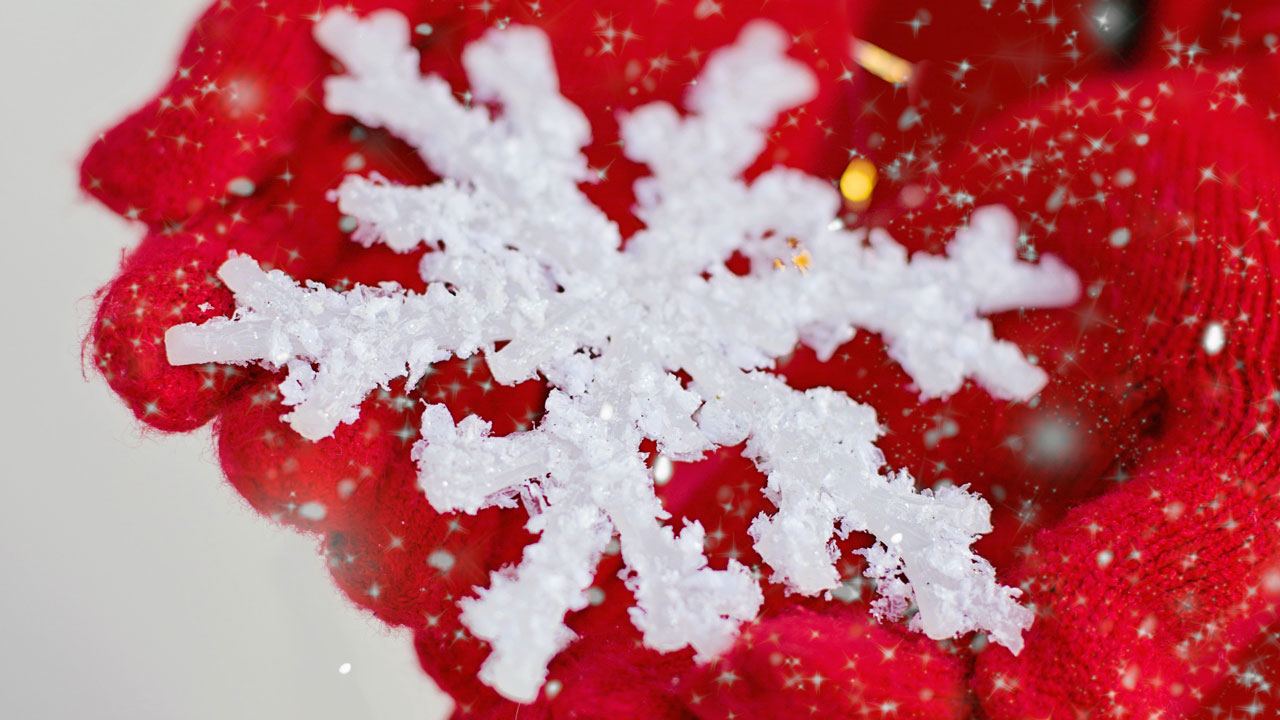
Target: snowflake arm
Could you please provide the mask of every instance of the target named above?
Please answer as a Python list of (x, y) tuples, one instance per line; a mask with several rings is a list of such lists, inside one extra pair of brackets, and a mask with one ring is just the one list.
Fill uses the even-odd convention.
[(478, 589), (478, 597), (463, 599), (461, 620), (475, 636), (489, 641), (494, 650), (481, 666), (480, 679), (510, 699), (522, 702), (534, 702), (545, 679), (549, 663), (575, 636), (564, 623), (566, 613), (586, 608), (593, 571), (610, 540), (613, 528), (602, 509), (595, 505), (561, 502), (531, 521), (530, 529), (540, 533), (539, 541), (527, 547), (516, 575), (494, 572), (488, 589)]
[[(514, 27), (491, 32), (465, 50), (463, 61), (476, 99), (500, 105), (502, 114), (459, 102), (443, 79), (420, 76), (404, 18), (381, 12), (361, 21), (338, 10), (317, 24), (317, 37), (348, 71), (326, 81), (326, 106), (405, 138), (445, 180), (426, 188), (397, 187), (380, 178), (348, 178), (333, 194), (341, 210), (359, 221), (353, 240), (403, 252), (428, 244), (420, 269), (429, 290), (417, 295), (389, 285), (340, 293), (263, 271), (249, 258), (231, 258), (221, 271), (239, 306), (234, 318), (172, 328), (166, 338), (172, 362), (256, 362), (290, 369), (283, 390), (292, 426), (314, 439), (353, 419), (364, 394), (402, 374), (415, 383), (430, 362), (483, 351), (495, 379), (507, 385), (540, 375), (554, 386), (538, 428), (497, 438), (479, 417), (455, 422), (444, 406), (427, 406), (414, 453), (426, 497), (442, 513), (524, 503), (537, 538), (517, 566), (492, 573), (489, 586), (463, 602), (463, 622), (493, 648), (480, 677), (508, 698), (534, 699), (550, 661), (573, 637), (563, 618), (584, 606), (594, 566), (615, 532), (625, 564), (624, 577), (637, 602), (630, 615), (649, 646), (666, 651), (692, 646), (702, 660), (726, 649), (763, 600), (751, 571), (733, 561), (723, 571), (708, 568), (700, 524), (671, 529), (638, 447), (649, 438), (671, 459), (693, 460), (714, 447), (741, 444), (768, 480), (764, 493), (778, 509), (755, 519), (749, 532), (777, 580), (797, 592), (816, 595), (837, 586), (835, 537), (867, 530), (877, 542), (864, 553), (882, 596), (873, 610), (894, 619), (913, 601), (920, 609), (911, 625), (937, 639), (980, 628), (1015, 651), (1032, 616), (970, 546), (990, 528), (986, 502), (960, 488), (918, 492), (908, 474), (884, 471), (875, 411), (825, 387), (800, 393), (765, 371), (802, 341), (826, 359), (859, 328), (878, 332), (925, 397), (946, 396), (971, 377), (998, 397), (1028, 399), (1048, 378), (1011, 344), (996, 339), (984, 312), (1072, 303), (1079, 291), (1075, 275), (1051, 257), (1033, 266), (1016, 260), (1014, 218), (998, 208), (978, 209), (944, 256), (908, 254), (883, 232), (848, 231), (833, 221), (842, 202), (830, 184), (795, 170), (774, 168), (747, 184), (739, 176), (765, 146), (766, 132), (780, 112), (813, 96), (815, 81), (806, 67), (785, 57), (786, 35), (767, 23), (751, 23), (735, 45), (714, 53), (689, 96), (687, 117), (658, 102), (619, 118), (625, 153), (654, 171), (636, 184), (637, 214), (646, 226), (622, 248), (618, 229), (577, 187), (589, 175), (581, 150), (590, 136), (583, 114), (560, 95), (547, 39), (536, 30)], [(773, 266), (798, 248), (810, 255), (805, 273)], [(751, 273), (737, 277), (723, 263), (736, 251), (751, 259)], [(685, 388), (674, 373), (683, 370), (693, 380)]]
[(235, 256), (221, 266), (217, 275), (236, 296), (239, 306), (233, 319), (219, 318), (198, 326), (191, 324), (177, 326), (166, 332), (166, 349), (170, 363), (259, 361), (273, 368), (286, 367), (289, 373), (281, 387), (285, 404), (296, 406), (285, 418), (302, 436), (315, 440), (330, 435), (338, 424), (358, 418), (358, 406), (369, 392), (396, 377), (406, 376), (415, 384), (432, 364), (454, 356), (466, 357), (493, 343), (495, 332), (501, 334), (501, 319), (470, 296), (451, 293), (441, 285), (432, 286), (423, 294), (406, 293), (390, 282), (378, 288), (360, 287), (343, 294), (311, 282), (303, 289), (281, 271), (266, 272), (248, 256)]
[[(463, 62), (475, 99), (500, 103), (505, 112), (495, 121), (485, 105), (458, 102), (449, 84), (439, 77), (418, 74), (418, 54), (409, 44), (409, 26), (403, 17), (392, 11), (376, 11), (363, 21), (341, 10), (328, 13), (316, 26), (316, 39), (346, 66), (348, 73), (325, 80), (325, 106), (332, 112), (351, 115), (370, 127), (384, 127), (416, 148), (427, 164), (443, 176), (489, 194), (511, 213), (503, 225), (505, 240), (525, 240), (515, 246), (536, 253), (558, 271), (587, 271), (617, 248), (621, 239), (612, 223), (577, 190), (576, 183), (590, 179), (586, 162), (578, 150), (590, 141), (590, 128), (583, 113), (560, 95), (547, 36), (531, 28), (513, 27), (489, 34), (463, 51)], [(546, 241), (565, 231), (580, 236), (574, 243)], [(509, 227), (521, 221), (533, 222), (533, 229), (521, 233)], [(550, 207), (563, 207), (564, 213), (545, 212)]]
[[(473, 511), (521, 493), (532, 514), (529, 530), (541, 533), (537, 542), (529, 546), (514, 573), (494, 572), (490, 589), (465, 606), (471, 632), (491, 643), (496, 651), (485, 663), (486, 678), (509, 697), (532, 700), (544, 680), (546, 664), (572, 635), (562, 621), (567, 612), (583, 608), (593, 569), (613, 532), (617, 531), (630, 587), (637, 599), (631, 618), (652, 648), (674, 650), (690, 645), (703, 657), (712, 657), (731, 643), (741, 622), (754, 616), (763, 598), (757, 584), (745, 566), (733, 561), (725, 571), (708, 569), (703, 551), (703, 529), (695, 522), (677, 534), (660, 522), (668, 517), (653, 492), (651, 475), (635, 451), (642, 437), (634, 424), (615, 423), (608, 402), (598, 400), (617, 385), (608, 363), (603, 363), (602, 382), (576, 398), (554, 390), (548, 398), (546, 415), (536, 430), (489, 438), (487, 423), (471, 416), (455, 426), (444, 406), (429, 406), (423, 417), (423, 441), (414, 447), (425, 492), (435, 507)], [(603, 513), (605, 532), (600, 534), (592, 513)], [(547, 558), (575, 559), (575, 563), (560, 566)], [(544, 658), (541, 664), (527, 662), (530, 652)], [(481, 485), (456, 478), (483, 478)], [(527, 621), (531, 611), (540, 619), (536, 624)]]

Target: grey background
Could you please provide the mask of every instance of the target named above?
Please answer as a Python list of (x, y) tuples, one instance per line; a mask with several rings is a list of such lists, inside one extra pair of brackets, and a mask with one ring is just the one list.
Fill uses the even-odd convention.
[(79, 342), (93, 307), (92, 292), (114, 275), (121, 250), (134, 244), (142, 232), (82, 197), (76, 189), (76, 162), (95, 135), (149, 97), (167, 77), (190, 24), (206, 0), (8, 0), (0, 3), (0, 306), (0, 673), (0, 718), (273, 718), (440, 718), (449, 703), (418, 669), (409, 638), (390, 631), (346, 602), (331, 583), (311, 539), (277, 528), (255, 515), (219, 477), (207, 431), (185, 436), (145, 434), (91, 369), (82, 376)]

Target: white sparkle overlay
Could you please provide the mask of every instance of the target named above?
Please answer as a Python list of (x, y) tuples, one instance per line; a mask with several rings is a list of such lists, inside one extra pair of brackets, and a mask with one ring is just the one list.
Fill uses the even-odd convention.
[[(427, 405), (414, 451), (423, 491), (441, 513), (525, 504), (536, 540), (516, 568), (504, 568), (461, 604), (463, 624), (492, 645), (479, 677), (509, 699), (535, 700), (551, 661), (574, 637), (563, 619), (586, 606), (596, 565), (616, 533), (636, 603), (629, 614), (650, 648), (668, 652), (691, 646), (703, 661), (727, 649), (763, 602), (758, 580), (733, 559), (723, 571), (709, 568), (699, 522), (672, 529), (639, 446), (648, 437), (670, 459), (692, 462), (715, 448), (746, 442), (746, 454), (768, 478), (764, 493), (777, 509), (756, 517), (749, 531), (775, 582), (808, 596), (838, 587), (836, 538), (861, 530), (874, 535), (866, 572), (879, 586), (875, 615), (898, 620), (915, 604), (910, 626), (938, 639), (980, 629), (1016, 653), (1033, 616), (970, 545), (990, 529), (988, 504), (962, 487), (918, 491), (908, 473), (886, 471), (875, 411), (828, 387), (798, 392), (767, 370), (802, 341), (825, 360), (859, 328), (878, 333), (926, 398), (951, 395), (970, 377), (998, 398), (1029, 400), (1048, 379), (1009, 342), (996, 340), (985, 314), (1016, 308), (1066, 306), (1078, 297), (1077, 276), (1051, 255), (1034, 265), (1015, 258), (1016, 220), (1003, 208), (979, 208), (942, 255), (909, 254), (882, 231), (846, 230), (836, 221), (842, 200), (829, 182), (793, 169), (775, 167), (748, 184), (739, 177), (762, 150), (778, 114), (813, 97), (817, 84), (808, 67), (786, 56), (786, 34), (766, 21), (748, 24), (734, 45), (713, 53), (685, 101), (687, 116), (665, 103), (648, 104), (620, 117), (625, 156), (648, 165), (653, 175), (636, 182), (637, 214), (645, 226), (623, 248), (619, 229), (577, 187), (593, 176), (581, 151), (591, 138), (584, 113), (560, 95), (548, 39), (537, 29), (515, 26), (490, 31), (462, 54), (473, 97), (482, 104), (463, 105), (443, 78), (421, 76), (405, 18), (384, 10), (362, 19), (333, 10), (316, 26), (316, 37), (347, 71), (325, 82), (325, 107), (408, 141), (444, 180), (426, 187), (398, 187), (379, 177), (348, 176), (334, 194), (342, 212), (359, 220), (354, 240), (405, 251), (427, 244), (420, 270), (429, 288), (419, 295), (389, 283), (339, 292), (264, 270), (249, 256), (233, 256), (218, 271), (239, 306), (233, 317), (174, 327), (165, 335), (171, 363), (254, 362), (289, 371), (281, 389), (293, 429), (316, 440), (355, 420), (366, 394), (400, 376), (415, 385), (433, 363), (483, 352), (497, 382), (509, 385), (540, 376), (553, 386), (537, 428), (495, 438), (488, 422), (472, 415), (455, 424), (445, 405)], [(797, 242), (810, 255), (807, 270), (774, 266)], [(739, 277), (724, 265), (736, 250), (751, 260), (751, 273)]]

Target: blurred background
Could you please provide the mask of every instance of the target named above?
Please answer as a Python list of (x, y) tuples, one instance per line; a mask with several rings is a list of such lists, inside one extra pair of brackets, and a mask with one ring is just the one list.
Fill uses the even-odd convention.
[(159, 89), (205, 0), (0, 2), (0, 218), (4, 219), (3, 343), (0, 418), (0, 648), (0, 718), (309, 718), (437, 718), (446, 716), (450, 703), (419, 670), (410, 641), (360, 612), (335, 591), (312, 540), (275, 526), (255, 514), (220, 477), (208, 432), (171, 436), (144, 433), (99, 377), (81, 362), (80, 342), (93, 308), (92, 293), (115, 274), (122, 250), (136, 243), (141, 232), (78, 193), (77, 161), (96, 136)]

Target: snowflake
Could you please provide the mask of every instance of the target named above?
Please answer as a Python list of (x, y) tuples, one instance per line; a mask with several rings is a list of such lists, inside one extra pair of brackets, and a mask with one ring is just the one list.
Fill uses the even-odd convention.
[[(749, 528), (757, 550), (788, 590), (813, 596), (840, 587), (835, 538), (863, 530), (877, 539), (864, 553), (881, 595), (872, 608), (882, 618), (900, 618), (915, 604), (911, 626), (937, 639), (979, 629), (1016, 652), (1033, 616), (970, 545), (989, 529), (989, 505), (963, 488), (917, 491), (908, 473), (885, 471), (875, 411), (830, 388), (797, 391), (766, 371), (802, 341), (826, 360), (860, 328), (879, 333), (925, 397), (947, 396), (970, 377), (999, 398), (1029, 399), (1048, 378), (1008, 342), (996, 340), (984, 313), (1071, 303), (1079, 291), (1075, 275), (1052, 256), (1033, 266), (1016, 259), (1017, 222), (1002, 208), (978, 209), (941, 256), (908, 253), (882, 231), (846, 230), (837, 220), (841, 199), (830, 183), (789, 168), (772, 168), (749, 184), (739, 178), (763, 148), (778, 113), (809, 100), (817, 89), (809, 69), (787, 57), (784, 32), (763, 21), (746, 26), (735, 44), (712, 55), (686, 99), (687, 116), (664, 103), (648, 104), (620, 118), (625, 154), (653, 170), (635, 186), (642, 229), (624, 245), (618, 229), (578, 188), (592, 176), (581, 150), (591, 139), (586, 117), (560, 94), (548, 41), (539, 30), (514, 26), (491, 31), (462, 54), (474, 103), (461, 104), (443, 78), (421, 75), (404, 18), (384, 11), (362, 20), (337, 10), (318, 23), (315, 35), (347, 71), (326, 81), (326, 108), (389, 130), (415, 147), (444, 181), (425, 187), (398, 187), (379, 177), (347, 177), (333, 195), (343, 212), (359, 220), (354, 239), (406, 251), (427, 243), (420, 270), (429, 287), (419, 295), (389, 283), (339, 292), (264, 270), (249, 256), (232, 256), (218, 272), (239, 305), (234, 317), (172, 328), (166, 338), (171, 363), (254, 362), (288, 370), (281, 388), (293, 429), (314, 440), (355, 419), (364, 396), (398, 376), (415, 385), (433, 362), (483, 353), (496, 380), (507, 385), (542, 376), (553, 387), (538, 427), (499, 438), (475, 415), (456, 423), (443, 405), (427, 405), (413, 454), (427, 498), (442, 513), (524, 503), (537, 539), (516, 568), (506, 568), (461, 603), (463, 624), (493, 647), (480, 678), (509, 699), (534, 700), (552, 658), (573, 639), (564, 616), (587, 605), (595, 567), (616, 533), (636, 603), (629, 613), (648, 646), (664, 652), (691, 646), (704, 661), (725, 650), (763, 602), (758, 580), (736, 560), (720, 571), (708, 567), (701, 524), (671, 529), (639, 445), (648, 437), (668, 459), (692, 461), (717, 447), (740, 444), (768, 478), (765, 494), (778, 510), (758, 516)], [(724, 263), (736, 250), (752, 262), (745, 277), (730, 272)], [(800, 256), (795, 268), (773, 260)]]

